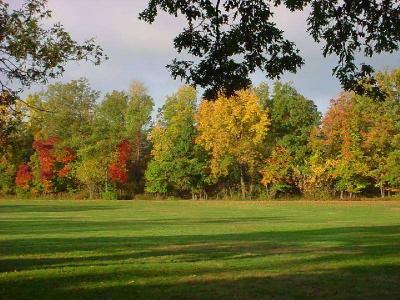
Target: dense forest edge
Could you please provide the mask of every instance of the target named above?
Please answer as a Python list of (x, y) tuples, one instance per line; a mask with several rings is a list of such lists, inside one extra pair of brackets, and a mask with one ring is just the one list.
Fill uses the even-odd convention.
[[(270, 87), (265, 82), (246, 90), (241, 90), (231, 97), (220, 95), (215, 101), (199, 100), (196, 90), (189, 86), (183, 86), (166, 99), (164, 104), (155, 115), (153, 100), (142, 83), (134, 81), (127, 91), (110, 91), (100, 102), (100, 93), (92, 89), (88, 81), (83, 79), (49, 85), (43, 92), (31, 94), (13, 106), (0, 108), (11, 112), (4, 114), (13, 128), (6, 140), (1, 141), (0, 158), (0, 196), (5, 197), (31, 198), (36, 197), (67, 197), (75, 199), (161, 199), (170, 197), (190, 199), (270, 199), (293, 198), (322, 199), (346, 199), (393, 196), (400, 192), (400, 68), (375, 73), (376, 83), (386, 96), (380, 101), (350, 92), (344, 92), (332, 99), (328, 111), (322, 116), (313, 101), (300, 94), (291, 83), (276, 82)], [(376, 88), (365, 83), (365, 90)]]

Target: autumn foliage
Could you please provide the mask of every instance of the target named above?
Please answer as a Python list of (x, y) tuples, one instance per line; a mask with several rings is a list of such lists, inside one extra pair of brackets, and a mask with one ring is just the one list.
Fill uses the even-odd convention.
[(40, 164), (40, 176), (45, 192), (51, 192), (52, 188), (52, 180), (56, 177), (66, 177), (70, 173), (71, 169), (70, 165), (76, 158), (76, 154), (74, 150), (68, 147), (65, 147), (61, 149), (58, 148), (58, 144), (60, 143), (60, 137), (51, 137), (46, 140), (40, 140), (34, 141), (33, 145), (33, 149), (37, 152)]
[(59, 177), (65, 177), (69, 175), (71, 170), (71, 166), (70, 165), (76, 158), (76, 154), (74, 150), (72, 148), (66, 147), (63, 152), (62, 152), (60, 157), (58, 158), (58, 162), (62, 163), (63, 165), (64, 166), (60, 169), (59, 169), (57, 173)]
[(199, 134), (196, 141), (211, 153), (211, 170), (214, 175), (227, 175), (231, 164), (226, 161), (233, 157), (232, 163), (240, 167), (245, 167), (250, 171), (254, 170), (260, 155), (258, 148), (263, 142), (268, 132), (270, 121), (268, 115), (268, 111), (262, 108), (259, 97), (252, 90), (242, 90), (232, 97), (227, 97), (221, 96), (215, 101), (203, 101), (200, 105), (196, 118)]
[[(169, 196), (197, 199), (218, 198), (279, 198), (293, 195), (319, 199), (324, 198), (385, 197), (400, 193), (400, 69), (376, 73), (376, 82), (386, 94), (384, 101), (379, 102), (368, 96), (362, 96), (352, 92), (341, 93), (331, 101), (326, 113), (320, 113), (314, 102), (298, 92), (292, 84), (277, 82), (270, 86), (265, 83), (253, 88), (238, 91), (232, 95), (221, 94), (213, 101), (198, 99), (196, 89), (184, 85), (167, 98), (151, 123), (153, 102), (143, 86), (134, 84), (129, 91), (115, 91), (106, 95), (102, 102), (97, 101), (98, 93), (90, 88), (86, 80), (50, 86), (47, 92), (30, 96), (25, 100), (29, 105), (55, 112), (51, 114), (23, 107), (30, 113), (24, 118), (14, 120), (19, 131), (6, 147), (0, 147), (0, 194), (8, 194), (25, 190), (35, 194), (79, 191), (82, 197), (129, 198), (144, 192), (162, 197)], [(365, 83), (365, 89), (374, 88)]]
[(29, 184), (33, 178), (30, 167), (26, 164), (20, 164), (17, 173), (15, 180), (16, 185), (21, 188), (24, 189), (29, 189)]
[(41, 171), (41, 178), (44, 180), (50, 180), (53, 175), (53, 171), (54, 165), (56, 161), (55, 157), (53, 153), (54, 148), (55, 144), (60, 140), (56, 137), (53, 137), (46, 140), (38, 140), (33, 142), (33, 147), (36, 151), (38, 154), (40, 163)]
[(258, 163), (263, 154), (260, 151), (268, 131), (269, 130), (270, 120), (268, 116), (268, 109), (264, 109), (261, 104), (260, 99), (254, 91), (250, 90), (241, 90), (231, 97), (219, 96), (216, 101), (203, 101), (200, 105), (198, 113), (196, 117), (199, 134), (197, 138), (196, 142), (207, 150), (211, 155), (211, 172), (214, 177), (226, 176), (232, 172), (239, 172), (242, 196), (245, 197), (246, 193), (246, 189), (245, 176), (252, 180), (256, 172)]
[(116, 162), (112, 163), (109, 167), (108, 170), (110, 179), (114, 182), (123, 184), (127, 182), (128, 178), (128, 174), (127, 163), (130, 157), (132, 150), (132, 148), (128, 140), (125, 139), (120, 142), (117, 146), (117, 157)]

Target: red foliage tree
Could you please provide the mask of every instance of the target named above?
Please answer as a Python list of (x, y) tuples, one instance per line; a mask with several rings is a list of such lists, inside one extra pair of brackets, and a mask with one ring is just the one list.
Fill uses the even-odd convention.
[(124, 140), (120, 142), (117, 147), (118, 149), (118, 160), (121, 165), (126, 164), (127, 160), (128, 161), (132, 151), (132, 148), (129, 142), (130, 141)]
[(29, 184), (33, 177), (32, 176), (31, 170), (29, 166), (26, 164), (20, 164), (18, 170), (15, 180), (16, 185), (21, 188), (24, 189), (29, 189)]
[(127, 163), (131, 154), (132, 150), (132, 148), (128, 140), (122, 140), (117, 146), (117, 161), (109, 166), (108, 170), (110, 179), (114, 182), (123, 184), (127, 182), (128, 178), (128, 174)]
[(66, 177), (70, 172), (70, 163), (76, 159), (76, 154), (74, 150), (68, 147), (63, 148), (62, 151), (57, 151), (57, 145), (60, 140), (58, 137), (52, 137), (46, 140), (42, 140), (34, 141), (33, 148), (37, 151), (40, 163), (40, 173), (42, 182), (44, 186), (46, 192), (50, 192), (52, 188), (51, 181), (56, 176), (62, 177)]
[(128, 176), (126, 167), (118, 165), (119, 164), (114, 163), (110, 165), (108, 169), (110, 179), (114, 182), (122, 183), (126, 183)]
[(56, 160), (64, 165), (59, 171), (58, 169), (58, 176), (60, 177), (64, 177), (68, 176), (71, 170), (70, 163), (72, 163), (76, 158), (76, 152), (71, 148), (67, 147), (62, 150), (64, 150), (61, 156), (60, 157)]
[(60, 139), (57, 137), (52, 137), (46, 140), (39, 140), (33, 142), (33, 147), (37, 152), (39, 157), (41, 172), (40, 171), (42, 181), (50, 181), (54, 174), (54, 167), (56, 162), (56, 158), (53, 152), (56, 144)]

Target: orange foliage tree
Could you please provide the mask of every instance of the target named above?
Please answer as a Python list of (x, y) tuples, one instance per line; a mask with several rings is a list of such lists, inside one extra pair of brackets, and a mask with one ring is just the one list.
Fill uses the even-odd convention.
[(24, 190), (28, 190), (30, 186), (31, 185), (29, 185), (33, 177), (31, 171), (30, 167), (27, 164), (23, 163), (24, 164), (20, 164), (16, 175), (15, 182), (18, 187), (24, 189)]
[[(321, 151), (325, 159), (324, 163), (326, 166), (325, 170), (329, 173), (330, 177), (333, 181), (334, 190), (340, 192), (341, 198), (344, 196), (344, 192), (348, 193), (351, 198), (354, 193), (360, 193), (367, 185), (368, 166), (366, 162), (365, 154), (362, 148), (362, 121), (356, 113), (356, 103), (353, 93), (344, 93), (336, 99), (332, 100), (330, 108), (322, 121), (322, 125), (314, 138), (320, 139), (320, 143), (312, 142), (320, 147), (314, 151)], [(313, 171), (321, 169), (314, 166)], [(313, 173), (309, 176), (313, 177)]]

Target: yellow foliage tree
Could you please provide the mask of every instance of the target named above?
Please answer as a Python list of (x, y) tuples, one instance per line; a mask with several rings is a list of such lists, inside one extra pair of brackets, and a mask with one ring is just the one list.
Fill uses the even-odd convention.
[(265, 165), (260, 172), (262, 176), (261, 182), (266, 188), (267, 192), (269, 196), (275, 196), (279, 192), (285, 193), (292, 190), (296, 183), (300, 181), (300, 172), (293, 162), (293, 158), (285, 147), (278, 145), (273, 149), (271, 154), (266, 161)]
[(196, 142), (204, 147), (211, 155), (211, 172), (214, 177), (224, 176), (228, 175), (232, 167), (236, 167), (240, 174), (240, 179), (242, 196), (246, 196), (246, 188), (245, 177), (246, 173), (251, 176), (257, 173), (257, 169), (262, 159), (260, 151), (270, 123), (267, 110), (262, 108), (259, 98), (253, 90), (241, 90), (231, 97), (226, 97), (221, 95), (213, 102), (205, 100), (200, 104), (196, 118), (198, 130), (198, 134)]

